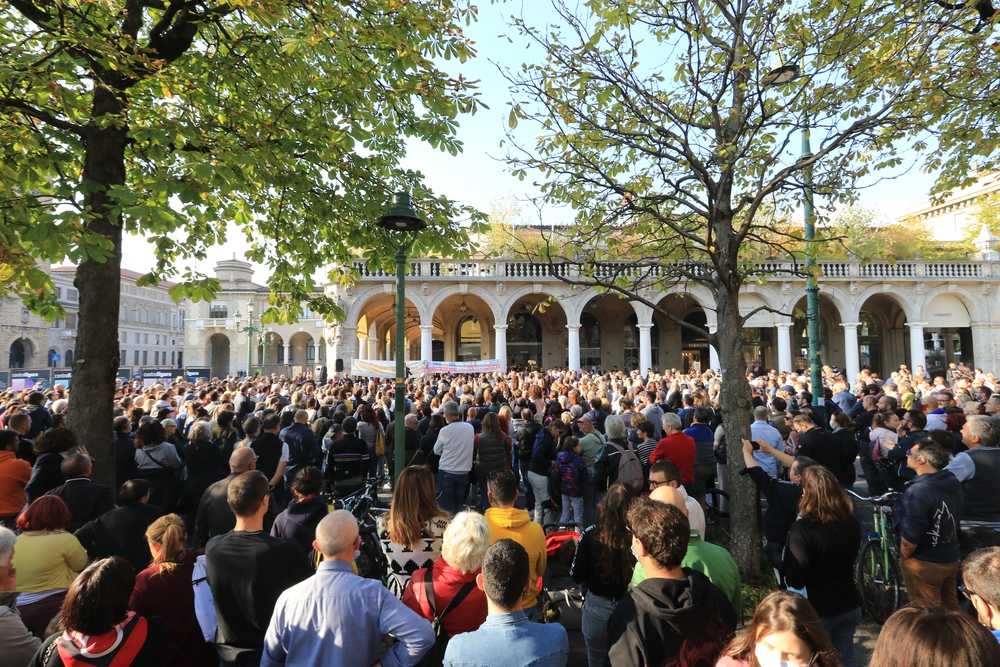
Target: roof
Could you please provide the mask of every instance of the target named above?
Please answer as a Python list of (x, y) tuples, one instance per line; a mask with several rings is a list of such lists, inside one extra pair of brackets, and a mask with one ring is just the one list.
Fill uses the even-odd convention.
[[(122, 268), (120, 271), (121, 278), (126, 278), (134, 281), (146, 274)], [(75, 274), (77, 267), (75, 266), (65, 266), (51, 269), (52, 273), (71, 274)], [(157, 286), (168, 288), (173, 287), (176, 283), (164, 280), (161, 280)]]

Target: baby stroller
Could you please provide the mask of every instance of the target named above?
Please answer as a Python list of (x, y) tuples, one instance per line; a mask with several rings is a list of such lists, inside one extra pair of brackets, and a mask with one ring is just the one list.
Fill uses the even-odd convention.
[(545, 573), (539, 585), (539, 594), (543, 604), (538, 620), (547, 623), (561, 623), (567, 631), (581, 630), (583, 593), (570, 576), (570, 571), (577, 544), (585, 527), (574, 522), (566, 524), (547, 524), (542, 528), (546, 534), (547, 563)]

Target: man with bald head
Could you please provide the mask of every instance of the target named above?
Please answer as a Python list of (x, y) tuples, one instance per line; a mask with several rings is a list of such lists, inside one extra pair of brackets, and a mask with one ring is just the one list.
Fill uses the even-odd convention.
[[(429, 622), (405, 606), (377, 580), (358, 577), (353, 573), (352, 562), (361, 545), (357, 520), (347, 510), (335, 510), (318, 523), (313, 547), (324, 556), (315, 575), (285, 591), (278, 599), (266, 633), (261, 667), (292, 665), (299, 667), (323, 667), (330, 664), (348, 667), (370, 667), (375, 664), (390, 667), (415, 665), (433, 647), (435, 636)], [(397, 641), (384, 655), (379, 655), (380, 645), (385, 634), (391, 634)]]
[[(230, 457), (230, 475), (208, 487), (200, 499), (195, 522), (195, 542), (197, 547), (204, 547), (210, 538), (229, 532), (235, 525), (236, 519), (227, 501), (227, 494), (231, 481), (240, 474), (256, 469), (256, 454), (252, 448), (239, 448), (234, 450)], [(268, 531), (273, 520), (273, 516), (266, 522)]]
[[(738, 567), (727, 550), (717, 545), (704, 541), (697, 530), (691, 530), (687, 551), (681, 563), (681, 568), (688, 568), (702, 573), (714, 584), (726, 594), (732, 604), (737, 617), (742, 613), (742, 594), (741, 579)], [(688, 516), (685, 497), (677, 489), (667, 485), (661, 485), (651, 491), (649, 499), (672, 505)], [(636, 586), (647, 577), (642, 564), (637, 562), (632, 579), (632, 587)]]
[(60, 471), (67, 482), (51, 490), (45, 495), (54, 495), (63, 499), (72, 514), (72, 519), (66, 528), (67, 532), (73, 533), (87, 523), (114, 509), (114, 495), (109, 487), (94, 482), (90, 479), (92, 471), (92, 461), (86, 454), (78, 453), (66, 457), (61, 463)]

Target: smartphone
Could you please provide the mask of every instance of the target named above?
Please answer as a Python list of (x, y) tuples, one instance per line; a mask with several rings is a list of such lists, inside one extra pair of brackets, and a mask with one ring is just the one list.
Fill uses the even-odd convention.
[(755, 441), (751, 441), (751, 445), (753, 450), (758, 452), (761, 448), (760, 444)]

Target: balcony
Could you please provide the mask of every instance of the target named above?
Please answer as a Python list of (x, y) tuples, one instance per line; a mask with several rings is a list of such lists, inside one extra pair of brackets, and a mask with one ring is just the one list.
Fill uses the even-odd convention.
[[(864, 264), (854, 261), (820, 261), (821, 280), (918, 280), (922, 279), (979, 280), (1000, 276), (1000, 263), (981, 260), (972, 260), (964, 262), (917, 261), (895, 263), (875, 262)], [(426, 280), (452, 280), (464, 278), (528, 282), (551, 278), (579, 276), (578, 268), (572, 265), (535, 263), (523, 260), (466, 260), (419, 259), (411, 261), (408, 277)], [(603, 262), (597, 269), (600, 276), (620, 275), (636, 277), (647, 274), (660, 275), (659, 267), (650, 267), (631, 262)], [(797, 270), (804, 279), (804, 262), (770, 261), (757, 264), (762, 275), (786, 280)], [(362, 262), (355, 262), (355, 267), (363, 279), (394, 279), (396, 274), (380, 269), (368, 270)], [(690, 262), (687, 269), (693, 273), (704, 274), (711, 270), (708, 264)]]
[(61, 329), (59, 332), (59, 339), (65, 339), (76, 338), (77, 334), (77, 330), (75, 329)]

